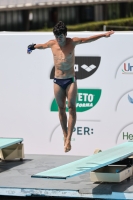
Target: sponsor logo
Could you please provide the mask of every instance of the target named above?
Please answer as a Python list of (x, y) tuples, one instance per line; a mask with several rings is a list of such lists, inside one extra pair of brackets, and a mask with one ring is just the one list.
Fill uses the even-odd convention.
[(129, 102), (133, 104), (133, 99), (128, 93), (128, 98)]
[(118, 134), (116, 139), (116, 143), (118, 144), (129, 141), (133, 141), (133, 121), (132, 123), (125, 125), (126, 126), (122, 128), (122, 129)]
[[(73, 130), (71, 141), (75, 141), (78, 136), (82, 136), (86, 137), (90, 136), (94, 134), (94, 129), (87, 126), (75, 126)], [(57, 132), (55, 131), (59, 132), (57, 131), (62, 132), (58, 130), (60, 130), (61, 127), (59, 126), (58, 125), (57, 130), (55, 129), (50, 136), (50, 141), (49, 139), (50, 143), (52, 141), (52, 137), (55, 132)], [(64, 137), (60, 137), (63, 139), (64, 141)]]
[(73, 132), (74, 132), (78, 135), (90, 135), (94, 133), (94, 130), (92, 128), (86, 127), (74, 127)]
[(133, 74), (133, 65), (130, 65), (132, 64), (128, 62), (124, 62), (122, 70), (123, 75), (124, 74)]
[[(78, 89), (76, 101), (76, 112), (83, 112), (93, 108), (98, 102), (101, 96), (101, 89)], [(50, 110), (53, 111), (57, 112), (58, 111), (58, 107), (55, 98), (52, 102)], [(68, 111), (68, 103), (66, 100), (66, 111)]]
[(127, 58), (123, 61), (122, 62), (118, 67), (115, 74), (115, 79), (117, 76), (118, 74), (118, 76), (122, 74), (123, 76), (124, 74), (126, 78), (127, 75), (133, 75), (133, 57), (128, 57), (130, 58)]
[[(131, 107), (131, 104), (133, 104), (133, 90), (129, 90), (131, 91), (126, 92), (122, 95), (121, 95), (116, 104), (116, 106), (115, 110), (117, 111), (119, 107), (119, 110), (122, 110), (126, 112), (128, 111), (129, 113), (128, 117), (132, 111), (131, 110), (133, 107)], [(130, 113), (129, 111), (130, 109)]]
[(126, 141), (129, 140), (133, 140), (133, 134), (132, 134), (128, 132), (123, 132), (122, 136), (124, 141), (125, 139)]
[[(75, 66), (74, 64), (75, 75), (77, 79), (83, 79), (88, 77), (95, 73), (99, 66), (100, 65), (101, 57), (97, 57), (99, 56), (95, 57), (91, 56), (92, 57), (80, 56), (75, 56)], [(50, 75), (50, 79), (53, 79), (54, 77), (55, 71), (55, 67), (53, 67), (51, 72)]]
[[(71, 141), (75, 141), (77, 139), (73, 136), (91, 136), (89, 135), (94, 134), (94, 129), (87, 127), (74, 127), (73, 131), (73, 135), (72, 136)], [(64, 136), (63, 139), (64, 141)]]

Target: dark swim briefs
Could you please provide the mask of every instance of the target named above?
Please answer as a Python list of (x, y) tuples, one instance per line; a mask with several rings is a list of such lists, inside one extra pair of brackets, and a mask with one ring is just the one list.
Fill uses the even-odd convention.
[(54, 80), (53, 80), (55, 84), (57, 84), (62, 87), (62, 88), (66, 90), (66, 89), (68, 85), (75, 82), (76, 80), (76, 78), (75, 77), (71, 77), (73, 78), (61, 79), (54, 78)]

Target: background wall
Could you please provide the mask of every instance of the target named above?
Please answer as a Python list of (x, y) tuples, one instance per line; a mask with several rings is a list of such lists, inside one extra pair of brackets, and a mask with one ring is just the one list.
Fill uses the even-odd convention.
[[(54, 100), (53, 85), (53, 66), (54, 66), (52, 54), (50, 49), (33, 51), (29, 56), (26, 52), (27, 46), (31, 43), (44, 43), (54, 38), (52, 33), (16, 33), (4, 32), (0, 34), (0, 86), (0, 137), (15, 137), (24, 139), (25, 151), (26, 154), (44, 154), (67, 155), (81, 155), (85, 156), (93, 154), (94, 150), (98, 148), (104, 150), (122, 142), (133, 141), (133, 54), (132, 47), (133, 33), (127, 32), (117, 32), (109, 38), (102, 38), (94, 42), (76, 46), (75, 51), (76, 60), (75, 61), (75, 68), (77, 79), (78, 88), (77, 103), (77, 119), (72, 138), (72, 149), (68, 154), (64, 153), (63, 140), (63, 136), (58, 117), (57, 107)], [(86, 37), (99, 33), (93, 32), (69, 32), (68, 37)]]

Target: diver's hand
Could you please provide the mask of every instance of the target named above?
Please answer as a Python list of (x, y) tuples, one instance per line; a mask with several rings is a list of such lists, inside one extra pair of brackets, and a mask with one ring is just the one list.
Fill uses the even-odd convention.
[(109, 31), (105, 33), (105, 37), (110, 37), (110, 35), (114, 34), (114, 31), (112, 30), (110, 31)]
[(35, 50), (34, 46), (37, 44), (30, 44), (29, 46), (28, 44), (27, 51), (28, 55), (29, 54), (33, 51), (31, 50)]

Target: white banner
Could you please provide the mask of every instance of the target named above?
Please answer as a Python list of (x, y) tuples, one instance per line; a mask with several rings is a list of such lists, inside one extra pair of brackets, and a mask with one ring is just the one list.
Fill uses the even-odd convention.
[[(72, 149), (69, 153), (64, 153), (63, 135), (59, 121), (57, 105), (54, 98), (53, 87), (54, 66), (52, 53), (50, 49), (33, 51), (29, 56), (26, 52), (27, 46), (32, 43), (44, 43), (54, 38), (53, 33), (0, 33), (0, 42), (1, 46), (0, 51), (0, 101), (0, 137), (15, 137), (24, 139), (25, 154), (79, 155), (86, 156), (93, 154), (96, 148), (104, 150), (121, 143), (128, 141), (133, 141), (133, 119), (132, 115), (133, 111), (133, 53), (132, 49), (133, 33), (123, 32), (117, 32), (108, 38), (102, 38), (93, 42), (76, 46), (75, 51), (75, 71), (77, 78), (78, 90), (76, 106), (77, 112), (77, 120), (72, 137)], [(99, 32), (68, 32), (68, 37), (86, 37), (101, 33)]]

